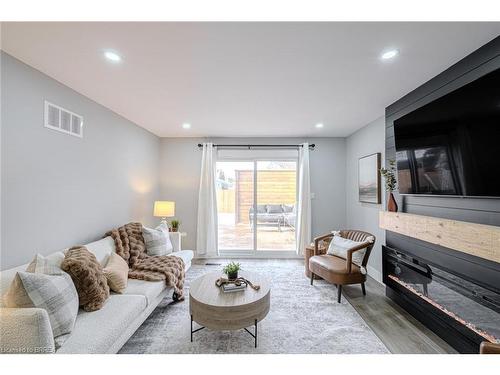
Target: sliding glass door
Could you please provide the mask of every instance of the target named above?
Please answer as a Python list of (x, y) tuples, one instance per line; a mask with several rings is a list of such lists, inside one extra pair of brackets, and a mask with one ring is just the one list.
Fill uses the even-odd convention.
[(218, 214), (218, 243), (219, 251), (229, 250), (230, 251), (253, 251), (255, 247), (254, 242), (255, 238), (254, 231), (250, 218), (250, 213), (253, 206), (254, 194), (254, 162), (236, 161), (226, 161), (222, 162), (217, 162), (216, 179), (217, 208)]
[(296, 246), (295, 234), (296, 218), (297, 174), (297, 164), (295, 160), (246, 160), (242, 161), (217, 161), (216, 181), (217, 188), (218, 226), (218, 240), (219, 252), (223, 254), (241, 254), (258, 255), (285, 254), (295, 252)]
[(256, 188), (257, 214), (255, 215), (256, 225), (257, 250), (265, 252), (276, 251), (295, 251), (296, 247), (296, 242), (295, 235), (297, 184), (296, 167), (296, 161), (256, 161), (257, 176), (256, 181)]

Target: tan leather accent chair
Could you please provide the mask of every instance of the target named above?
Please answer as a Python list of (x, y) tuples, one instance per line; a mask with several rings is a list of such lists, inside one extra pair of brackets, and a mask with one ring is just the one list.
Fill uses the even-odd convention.
[(500, 343), (482, 342), (480, 345), (480, 354), (500, 354)]
[[(370, 255), (375, 242), (375, 236), (367, 232), (355, 230), (341, 230), (340, 236), (347, 239), (358, 242), (362, 242), (362, 244), (352, 248), (347, 251), (347, 259), (324, 253), (333, 237), (332, 233), (321, 236), (314, 239), (314, 255), (309, 258), (309, 268), (311, 272), (311, 285), (313, 285), (314, 277), (316, 275), (336, 285), (338, 289), (338, 302), (341, 303), (342, 286), (350, 284), (361, 284), (363, 295), (366, 295), (365, 285), (366, 279), (366, 274), (362, 273), (360, 267), (352, 263), (352, 253), (367, 248), (361, 264), (365, 269)], [(326, 249), (321, 252), (320, 249)]]

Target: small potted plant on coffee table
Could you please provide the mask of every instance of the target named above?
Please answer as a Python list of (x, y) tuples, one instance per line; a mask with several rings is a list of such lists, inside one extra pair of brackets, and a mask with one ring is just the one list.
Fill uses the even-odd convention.
[(224, 266), (223, 271), (228, 277), (229, 280), (234, 280), (238, 278), (238, 272), (241, 268), (241, 267), (240, 263), (231, 262)]

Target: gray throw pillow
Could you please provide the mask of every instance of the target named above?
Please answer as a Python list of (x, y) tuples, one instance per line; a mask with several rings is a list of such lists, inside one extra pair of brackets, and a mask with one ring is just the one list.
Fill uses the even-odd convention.
[[(75, 287), (70, 276), (64, 272), (57, 275), (49, 275), (40, 273), (22, 272), (18, 272), (13, 283), (22, 286), (22, 291), (29, 299), (33, 307), (41, 308), (46, 310), (48, 314), (54, 338), (71, 332), (74, 326), (79, 308), (78, 297)], [(56, 340), (56, 344), (61, 344), (61, 340)]]

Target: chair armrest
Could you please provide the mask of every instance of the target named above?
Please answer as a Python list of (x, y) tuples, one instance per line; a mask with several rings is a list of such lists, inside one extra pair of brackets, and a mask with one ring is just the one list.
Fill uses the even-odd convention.
[(352, 268), (352, 254), (357, 251), (364, 249), (373, 244), (373, 242), (367, 241), (359, 245), (348, 250), (347, 252), (346, 265), (346, 269), (348, 273), (350, 273)]
[(32, 354), (43, 353), (55, 353), (55, 344), (49, 317), (46, 310), (39, 308), (0, 308), (0, 353), (28, 353)]
[(483, 341), (480, 345), (480, 354), (500, 354), (500, 344), (496, 343), (494, 343)]
[(330, 233), (328, 234), (327, 234), (314, 238), (314, 255), (318, 255), (319, 243), (319, 242), (328, 238), (332, 238), (334, 234)]

